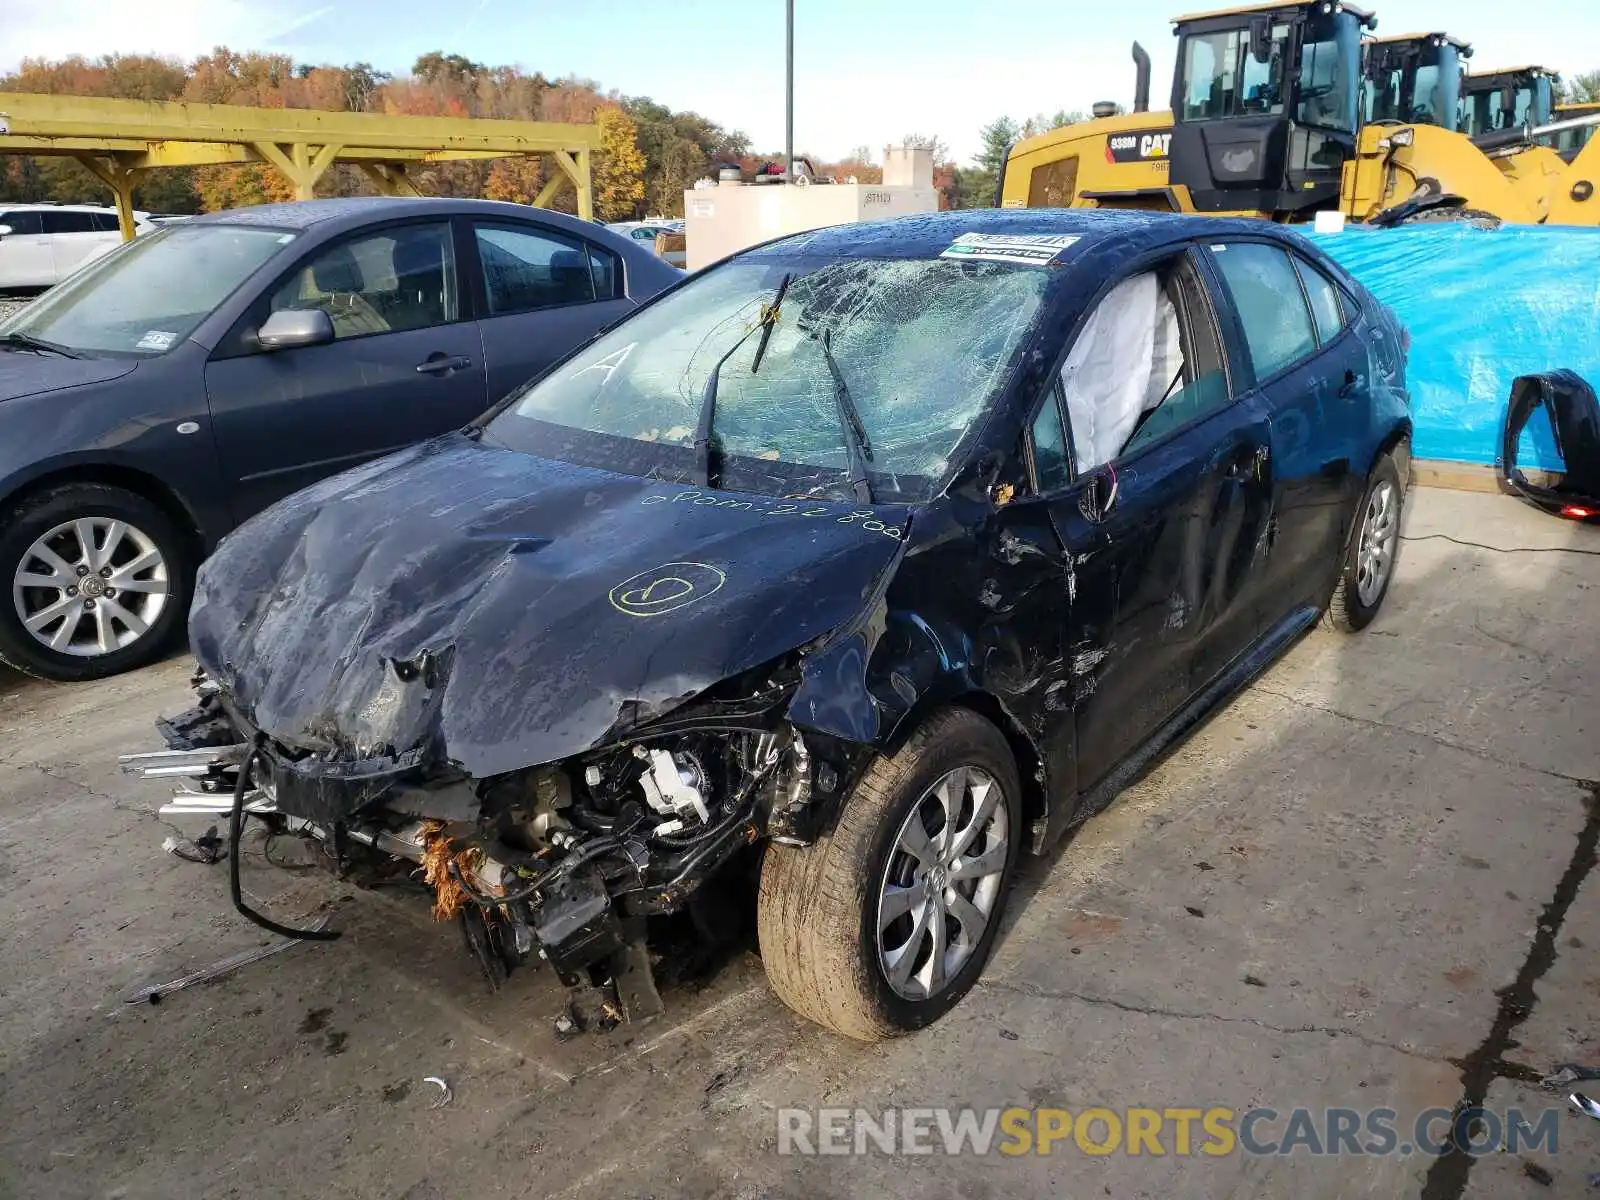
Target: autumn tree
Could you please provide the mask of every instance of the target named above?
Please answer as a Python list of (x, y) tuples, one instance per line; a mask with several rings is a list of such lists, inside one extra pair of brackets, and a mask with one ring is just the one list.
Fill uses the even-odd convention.
[[(636, 215), (643, 207), (666, 214), (681, 215), (683, 191), (721, 162), (736, 161), (749, 150), (748, 138), (693, 112), (676, 112), (646, 97), (624, 97), (582, 77), (551, 78), (510, 65), (491, 65), (440, 49), (417, 57), (410, 72), (396, 78), (366, 62), (338, 65), (295, 62), (287, 55), (217, 48), (188, 62), (145, 55), (112, 55), (97, 59), (27, 60), (0, 78), (0, 90), (404, 115), (591, 123), (606, 125), (605, 143), (593, 161), (598, 211), (608, 217)], [(163, 212), (198, 211), (289, 198), (293, 189), (277, 172), (261, 164), (152, 171), (134, 198), (140, 207)], [(532, 201), (549, 179), (550, 166), (530, 157), (491, 161), (458, 161), (421, 164), (410, 170), (411, 180), (425, 193)], [(56, 157), (22, 158), (0, 156), (0, 200), (108, 201), (105, 188), (74, 160)], [(367, 178), (349, 164), (338, 164), (318, 180), (317, 195), (352, 195), (371, 191)], [(573, 190), (559, 190), (554, 205), (569, 212), (576, 206)]]
[(541, 162), (536, 156), (494, 160), (489, 170), (483, 193), (486, 199), (531, 205), (542, 188), (544, 180)]
[(595, 208), (595, 213), (602, 221), (619, 221), (636, 216), (639, 204), (645, 199), (645, 159), (637, 144), (637, 130), (633, 120), (620, 105), (610, 104), (600, 109), (594, 117), (600, 131), (600, 147), (592, 166)]
[(907, 149), (925, 149), (931, 152), (933, 164), (937, 165), (952, 161), (948, 145), (936, 135), (927, 135), (919, 133), (911, 133), (904, 136), (902, 140), (902, 146)]

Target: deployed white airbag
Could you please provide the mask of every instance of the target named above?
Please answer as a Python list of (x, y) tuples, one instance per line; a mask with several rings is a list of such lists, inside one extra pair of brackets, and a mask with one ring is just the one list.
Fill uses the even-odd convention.
[[(1159, 302), (1166, 301), (1154, 272), (1131, 277), (1113, 289), (1089, 317), (1061, 372), (1073, 436), (1077, 469), (1081, 473), (1108, 462), (1122, 449), (1145, 409), (1158, 403), (1171, 377), (1153, 383)], [(1163, 352), (1168, 350), (1170, 335), (1163, 333)]]

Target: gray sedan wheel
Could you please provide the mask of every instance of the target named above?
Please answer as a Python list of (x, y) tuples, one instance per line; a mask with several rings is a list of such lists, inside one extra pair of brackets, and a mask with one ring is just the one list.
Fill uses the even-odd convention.
[(132, 524), (110, 517), (82, 517), (53, 526), (26, 548), (13, 573), (13, 602), (24, 627), (42, 647), (73, 657), (97, 657), (127, 648), (150, 632), (169, 601), (169, 568), (165, 556), (149, 535)]
[(188, 595), (189, 547), (165, 512), (141, 496), (104, 485), (76, 484), (39, 493), (12, 511), (0, 527), (0, 578), (7, 586), (0, 598), (0, 657), (27, 672), (50, 679), (81, 680), (114, 674), (153, 659), (168, 647), (183, 618)]

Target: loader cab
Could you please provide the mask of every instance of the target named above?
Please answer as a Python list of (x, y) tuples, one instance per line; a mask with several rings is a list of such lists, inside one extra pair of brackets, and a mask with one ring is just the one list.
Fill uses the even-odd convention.
[(1521, 127), (1549, 124), (1553, 111), (1555, 90), (1560, 76), (1538, 65), (1476, 73), (1467, 76), (1464, 82), (1462, 131), (1471, 136)]
[(1303, 0), (1297, 3), (1264, 4), (1175, 19), (1178, 59), (1172, 103), (1171, 181), (1188, 186), (1197, 212), (1251, 212), (1285, 218), (1337, 204), (1342, 166), (1353, 155), (1359, 126), (1363, 30), (1376, 27), (1374, 14), (1339, 0)]
[(1427, 33), (1375, 39), (1365, 43), (1362, 94), (1362, 124), (1381, 122), (1434, 125), (1454, 133), (1460, 124), (1464, 63), (1473, 53), (1470, 45), (1445, 33)]

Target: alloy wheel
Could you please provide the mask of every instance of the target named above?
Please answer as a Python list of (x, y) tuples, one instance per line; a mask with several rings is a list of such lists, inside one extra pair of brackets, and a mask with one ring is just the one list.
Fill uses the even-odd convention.
[(984, 770), (972, 766), (953, 769), (930, 787), (911, 809), (895, 838), (878, 892), (876, 923), (879, 963), (888, 984), (897, 995), (910, 1000), (927, 1000), (944, 990), (977, 949), (997, 908), (1008, 857), (1008, 809), (999, 783)]
[(24, 628), (39, 644), (59, 654), (83, 658), (102, 656), (128, 647), (147, 634), (169, 602), (170, 581), (167, 560), (150, 536), (123, 520), (96, 516), (65, 521), (40, 536), (23, 554), (13, 576), (13, 603)]
[(1398, 535), (1399, 502), (1397, 489), (1389, 480), (1381, 480), (1372, 491), (1368, 499), (1359, 536), (1357, 556), (1357, 592), (1362, 605), (1370, 607), (1381, 597), (1393, 566)]

